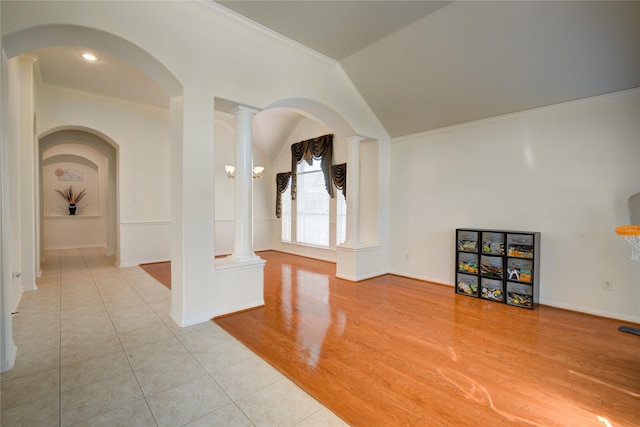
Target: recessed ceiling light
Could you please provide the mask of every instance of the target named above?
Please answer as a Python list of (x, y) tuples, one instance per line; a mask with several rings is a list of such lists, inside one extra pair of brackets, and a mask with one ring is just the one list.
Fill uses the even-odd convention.
[(81, 57), (87, 61), (92, 62), (96, 62), (98, 59), (98, 57), (91, 53), (87, 52), (81, 54)]

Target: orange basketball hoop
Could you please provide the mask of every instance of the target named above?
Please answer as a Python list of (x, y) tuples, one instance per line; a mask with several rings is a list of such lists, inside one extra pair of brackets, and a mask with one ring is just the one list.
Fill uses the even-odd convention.
[(636, 261), (640, 261), (640, 225), (626, 225), (617, 227), (615, 231), (619, 235), (623, 236), (627, 242), (631, 245), (632, 251), (631, 260)]

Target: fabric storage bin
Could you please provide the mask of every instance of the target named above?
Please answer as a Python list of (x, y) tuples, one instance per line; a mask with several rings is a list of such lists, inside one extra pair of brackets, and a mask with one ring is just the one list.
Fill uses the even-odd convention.
[(503, 264), (503, 258), (496, 256), (489, 256), (481, 255), (480, 267), (481, 275), (486, 277), (503, 278), (504, 267)]
[(504, 255), (505, 251), (505, 237), (503, 233), (491, 232), (482, 232), (482, 253), (489, 254), (500, 255)]
[(477, 274), (478, 272), (478, 255), (469, 253), (458, 253), (458, 271)]
[(481, 292), (480, 296), (485, 299), (503, 302), (504, 300), (504, 286), (502, 281), (494, 279), (482, 278), (481, 281)]
[(474, 231), (459, 230), (457, 234), (457, 246), (459, 251), (472, 252), (478, 252), (478, 232)]
[(534, 235), (514, 234), (507, 234), (507, 240), (508, 256), (514, 257), (525, 258), (533, 259), (534, 249)]
[(522, 259), (511, 258), (507, 260), (507, 279), (510, 280), (523, 282), (528, 283), (532, 283), (532, 279), (533, 261)]
[(458, 273), (457, 276), (456, 292), (461, 294), (473, 296), (478, 296), (479, 287), (478, 286), (478, 277), (471, 275)]
[(531, 285), (528, 285), (519, 283), (507, 282), (507, 304), (515, 306), (529, 308), (533, 308), (533, 289)]

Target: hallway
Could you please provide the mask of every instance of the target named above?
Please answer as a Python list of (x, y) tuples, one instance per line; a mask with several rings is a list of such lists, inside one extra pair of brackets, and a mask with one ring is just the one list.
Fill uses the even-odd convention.
[(25, 292), (13, 321), (13, 333), (18, 352), (14, 368), (1, 376), (1, 426), (67, 426), (71, 425), (112, 426), (341, 426), (346, 424), (211, 321), (181, 329), (169, 317), (170, 291), (138, 267), (118, 268), (99, 249), (77, 249), (47, 252), (37, 291)]

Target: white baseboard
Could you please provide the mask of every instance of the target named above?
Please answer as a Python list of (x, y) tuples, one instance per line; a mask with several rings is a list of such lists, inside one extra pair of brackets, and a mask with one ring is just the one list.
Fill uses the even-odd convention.
[(445, 279), (429, 277), (425, 276), (408, 274), (403, 272), (391, 271), (387, 273), (395, 275), (414, 279), (428, 282), (432, 283), (454, 287), (454, 284), (450, 283)]
[(608, 318), (640, 324), (640, 317), (627, 315), (590, 308), (588, 307), (572, 305), (550, 300), (540, 300), (539, 304), (545, 305), (551, 307), (573, 311)]
[(105, 245), (95, 244), (90, 244), (86, 245), (82, 245), (62, 246), (50, 247), (46, 247), (42, 250), (46, 251), (63, 250), (76, 249), (80, 249), (97, 248), (102, 249), (106, 252), (107, 248)]
[[(159, 259), (146, 259), (133, 261), (129, 261), (125, 263), (120, 263), (118, 260), (117, 266), (121, 268), (124, 268), (138, 266), (142, 264), (147, 264), (156, 263), (167, 262), (171, 261), (171, 259), (163, 258)], [(213, 260), (212, 263), (213, 265)]]
[(371, 273), (364, 275), (356, 277), (347, 276), (341, 275), (336, 274), (336, 278), (342, 279), (350, 281), (355, 282), (361, 281), (377, 277), (382, 276), (389, 273), (385, 271), (375, 273)]
[[(561, 309), (608, 318), (640, 324), (640, 317), (636, 316), (631, 316), (618, 313), (595, 309), (587, 307), (574, 305), (551, 300), (545, 300), (541, 299), (538, 303), (544, 305), (555, 308)], [(454, 287), (455, 285), (447, 282), (447, 280), (415, 275), (392, 271), (388, 274), (393, 274), (401, 276), (448, 286)]]

